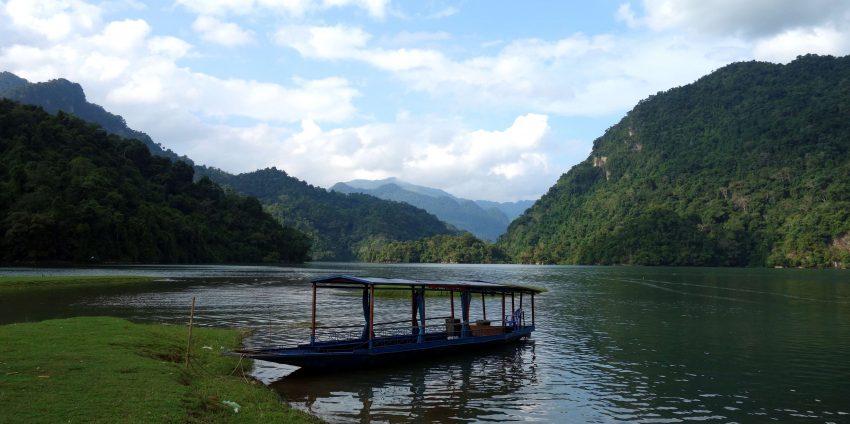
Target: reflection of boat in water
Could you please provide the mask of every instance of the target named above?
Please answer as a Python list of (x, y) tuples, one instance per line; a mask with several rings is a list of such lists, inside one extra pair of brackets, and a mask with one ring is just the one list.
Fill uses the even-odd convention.
[[(334, 276), (312, 281), (312, 309), (310, 342), (296, 347), (262, 347), (242, 349), (231, 353), (259, 360), (298, 366), (306, 370), (323, 371), (363, 368), (387, 364), (399, 358), (407, 359), (472, 350), (512, 342), (529, 336), (534, 329), (534, 296), (540, 290), (519, 286), (477, 281), (455, 281), (451, 282)], [(319, 288), (361, 290), (364, 324), (319, 328), (316, 324), (316, 293)], [(375, 322), (375, 291), (409, 291), (411, 298), (411, 320)], [(442, 317), (426, 317), (426, 292), (448, 293), (451, 315)], [(497, 320), (486, 320), (486, 296), (501, 296), (501, 317)], [(480, 295), (483, 319), (470, 323), (469, 311), (473, 296)], [(529, 295), (531, 302), (530, 323), (526, 319), (523, 307), (523, 295)], [(460, 293), (460, 318), (455, 317), (455, 293)], [(509, 300), (510, 310), (505, 312)]]
[(340, 373), (331, 378), (321, 375), (295, 372), (271, 384), (272, 389), (297, 408), (316, 414), (330, 422), (441, 422), (473, 422), (492, 417), (495, 410), (528, 407), (528, 398), (522, 391), (535, 387), (538, 381), (534, 341), (527, 340), (477, 352), (472, 351), (453, 355), (450, 362), (437, 357), (412, 363), (400, 361), (393, 365), (379, 370), (371, 369)]

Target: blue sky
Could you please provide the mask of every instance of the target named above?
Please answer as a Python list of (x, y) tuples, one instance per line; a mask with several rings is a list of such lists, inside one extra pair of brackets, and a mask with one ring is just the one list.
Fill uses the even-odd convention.
[(304, 0), (183, 0), (151, 2), (128, 0), (0, 0), (0, 67), (36, 82), (63, 77), (82, 84), (91, 100), (124, 117), (131, 127), (148, 133), (158, 142), (199, 162), (237, 173), (273, 166), (324, 188), (347, 179), (397, 177), (409, 182), (441, 188), (461, 197), (503, 201), (538, 198), (570, 167), (587, 157), (594, 139), (619, 120), (641, 98), (686, 83), (734, 61), (757, 60), (785, 63), (804, 53), (844, 55), (850, 51), (850, 2), (839, 0), (747, 0), (482, 1)]

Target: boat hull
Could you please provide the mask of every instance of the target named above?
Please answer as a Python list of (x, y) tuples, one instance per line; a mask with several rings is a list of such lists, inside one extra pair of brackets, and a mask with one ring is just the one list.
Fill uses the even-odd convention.
[(343, 370), (370, 368), (398, 364), (399, 359), (405, 361), (438, 355), (443, 355), (486, 348), (513, 342), (529, 336), (534, 329), (532, 325), (506, 333), (486, 336), (455, 338), (443, 338), (415, 343), (386, 343), (368, 348), (368, 341), (354, 342), (349, 349), (332, 351), (336, 345), (329, 343), (311, 345), (303, 345), (296, 348), (268, 349), (250, 349), (234, 352), (234, 354), (241, 355), (254, 359), (301, 367), (304, 371), (317, 372), (327, 372)]

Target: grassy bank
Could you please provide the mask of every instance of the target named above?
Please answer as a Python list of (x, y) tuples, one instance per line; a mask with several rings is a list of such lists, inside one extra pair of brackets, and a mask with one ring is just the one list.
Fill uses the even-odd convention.
[[(193, 335), (192, 367), (187, 371), (183, 363), (186, 344), (186, 326), (134, 324), (122, 319), (103, 317), (80, 317), (76, 318), (0, 326), (0, 423), (14, 422), (43, 423), (67, 422), (104, 423), (197, 422), (284, 423), (319, 422), (315, 418), (290, 408), (279, 400), (278, 396), (263, 385), (242, 376), (241, 371), (250, 369), (250, 364), (222, 356), (221, 352), (239, 345), (240, 335), (236, 330), (195, 328)], [(224, 401), (234, 402), (240, 406), (238, 413)]]
[(88, 287), (145, 283), (155, 281), (155, 277), (127, 276), (45, 276), (41, 277), (37, 276), (0, 276), (0, 292), (7, 291), (15, 291), (45, 289), (53, 289), (67, 287), (81, 288)]

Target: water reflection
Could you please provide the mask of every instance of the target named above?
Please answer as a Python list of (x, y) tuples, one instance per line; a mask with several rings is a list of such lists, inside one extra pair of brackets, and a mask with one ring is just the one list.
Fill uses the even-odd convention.
[(299, 375), (298, 371), (270, 385), (287, 400), (321, 416), (332, 416), (336, 422), (457, 422), (483, 419), (488, 416), (498, 417), (502, 420), (521, 417), (512, 415), (510, 411), (529, 404), (518, 392), (534, 387), (538, 382), (534, 342), (529, 341), (493, 349), (476, 354), (442, 356), (428, 361), (405, 364), (400, 363), (382, 369), (338, 374), (334, 376)]

